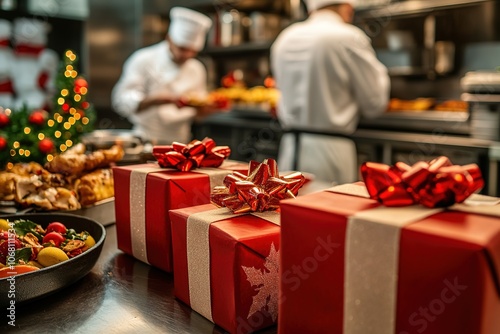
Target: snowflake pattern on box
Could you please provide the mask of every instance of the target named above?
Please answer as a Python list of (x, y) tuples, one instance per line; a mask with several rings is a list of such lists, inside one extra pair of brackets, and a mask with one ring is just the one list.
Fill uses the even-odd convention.
[(248, 314), (247, 318), (249, 318), (255, 313), (267, 308), (267, 312), (272, 316), (273, 321), (276, 321), (278, 313), (279, 276), (279, 251), (277, 251), (273, 243), (271, 244), (270, 252), (268, 257), (266, 257), (264, 265), (267, 270), (256, 269), (255, 267), (248, 267), (242, 266), (248, 281), (251, 285), (256, 287), (257, 295), (253, 296), (253, 301)]

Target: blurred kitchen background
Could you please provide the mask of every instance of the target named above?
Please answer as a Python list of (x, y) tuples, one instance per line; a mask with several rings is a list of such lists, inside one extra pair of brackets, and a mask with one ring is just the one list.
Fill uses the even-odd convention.
[[(446, 154), (457, 164), (477, 162), (490, 182), (488, 192), (496, 194), (498, 186), (498, 161), (500, 157), (500, 73), (497, 69), (500, 64), (500, 3), (493, 0), (400, 0), (359, 0), (361, 5), (356, 14), (355, 23), (370, 36), (378, 57), (389, 69), (392, 82), (393, 111), (374, 121), (363, 121), (353, 140), (357, 142), (359, 161), (374, 160), (390, 163), (397, 161), (411, 161)], [(126, 129), (131, 125), (111, 109), (110, 93), (120, 74), (124, 61), (135, 50), (163, 39), (168, 26), (168, 15), (171, 7), (179, 5), (193, 8), (211, 16), (215, 24), (199, 57), (208, 68), (210, 89), (221, 87), (221, 80), (230, 73), (237, 73), (248, 87), (261, 86), (269, 75), (269, 49), (276, 35), (290, 23), (304, 19), (306, 15), (304, 3), (299, 0), (94, 0), (0, 0), (1, 18), (13, 19), (22, 16), (33, 16), (46, 20), (51, 26), (48, 46), (60, 54), (69, 47), (80, 55), (80, 69), (89, 81), (89, 101), (93, 103), (98, 113), (97, 128), (102, 129)], [(231, 114), (215, 117), (195, 126), (195, 137), (210, 135), (220, 143), (230, 145), (237, 159), (246, 160), (275, 156), (281, 133), (278, 123), (256, 104), (248, 108), (235, 108)]]

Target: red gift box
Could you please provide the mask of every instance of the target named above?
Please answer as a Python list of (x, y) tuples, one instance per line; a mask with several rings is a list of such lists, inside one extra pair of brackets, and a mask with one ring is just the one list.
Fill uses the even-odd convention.
[(170, 211), (174, 260), (174, 288), (175, 296), (200, 314), (231, 333), (249, 333), (272, 325), (276, 322), (278, 303), (279, 267), (279, 228), (276, 224), (279, 220), (279, 214), (274, 211), (255, 215), (274, 216), (275, 224), (251, 214), (236, 215), (226, 208), (217, 209), (214, 205), (209, 204)]
[(210, 203), (210, 193), (213, 186), (221, 183), (224, 176), (235, 170), (245, 174), (248, 168), (246, 164), (229, 161), (225, 161), (220, 168), (199, 168), (187, 173), (168, 168), (161, 168), (155, 163), (113, 167), (115, 198), (116, 224), (118, 249), (144, 262), (168, 272), (172, 272), (172, 253), (170, 223), (168, 210)]
[[(448, 210), (413, 206), (406, 208), (385, 208), (372, 199), (324, 191), (281, 202), (281, 273), (278, 333), (415, 333), (438, 334), (500, 333), (500, 218), (500, 205), (468, 207), (462, 204), (453, 206)], [(345, 185), (335, 191), (343, 191), (346, 186), (367, 192), (364, 186)], [(457, 210), (474, 210), (480, 214)]]

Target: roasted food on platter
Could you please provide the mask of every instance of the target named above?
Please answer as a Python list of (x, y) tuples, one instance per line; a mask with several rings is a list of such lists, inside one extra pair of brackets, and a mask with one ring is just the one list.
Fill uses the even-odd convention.
[(46, 230), (34, 221), (22, 219), (10, 220), (0, 219), (0, 279), (11, 276), (36, 270), (54, 265), (68, 260), (85, 252), (96, 244), (95, 239), (86, 231), (77, 232), (73, 229), (68, 229), (65, 225), (60, 222), (55, 221), (47, 225)]
[(435, 103), (435, 99), (431, 98), (420, 98), (413, 100), (405, 100), (394, 98), (389, 101), (388, 111), (412, 111), (416, 112), (430, 110)]
[(65, 175), (78, 174), (100, 168), (106, 167), (113, 163), (120, 161), (124, 157), (124, 152), (123, 148), (117, 145), (115, 145), (109, 149), (99, 150), (92, 152), (88, 154), (82, 153), (78, 150), (74, 151), (70, 150), (69, 151), (54, 157), (54, 159), (46, 164), (45, 167), (48, 171), (55, 173), (60, 173)]
[(73, 191), (69, 189), (61, 187), (53, 187), (44, 182), (39, 176), (35, 175), (29, 177), (19, 177), (15, 185), (16, 190), (15, 197), (15, 201), (25, 207), (34, 206), (46, 210), (75, 210), (80, 208), (81, 206)]
[(5, 172), (0, 172), (0, 200), (10, 201), (15, 199), (15, 187), (16, 181), (19, 177), (19, 176), (13, 173)]
[(180, 106), (205, 107), (210, 107), (222, 110), (230, 108), (230, 99), (226, 95), (221, 93), (217, 91), (213, 91), (205, 96), (188, 95), (181, 98), (179, 101)]
[(75, 210), (85, 206), (89, 206), (97, 202), (114, 196), (114, 188), (111, 165), (121, 159), (124, 153), (120, 146), (114, 146), (109, 149), (96, 151), (86, 154), (84, 144), (79, 144), (70, 150), (56, 157), (44, 167), (36, 163), (21, 163), (13, 165), (10, 169), (0, 172), (0, 200), (9, 201), (14, 201), (22, 207), (33, 207), (48, 211), (57, 210)]
[(426, 111), (461, 111), (465, 112), (469, 110), (469, 105), (467, 102), (459, 100), (448, 100), (441, 102), (437, 102), (432, 98), (420, 98), (413, 100), (404, 100), (393, 98), (389, 101), (388, 111), (411, 111), (415, 112)]
[(436, 105), (433, 109), (433, 110), (442, 111), (453, 111), (466, 112), (469, 110), (469, 106), (468, 102), (463, 101), (459, 100), (448, 100), (440, 103)]
[(84, 175), (76, 180), (73, 187), (82, 206), (87, 206), (94, 203), (114, 196), (114, 186), (112, 170), (108, 168), (103, 169), (99, 169)]

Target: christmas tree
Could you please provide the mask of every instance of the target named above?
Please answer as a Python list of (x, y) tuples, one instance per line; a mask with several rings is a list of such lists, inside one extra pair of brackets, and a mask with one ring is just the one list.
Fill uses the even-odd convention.
[(35, 161), (43, 165), (46, 161), (51, 161), (55, 155), (63, 152), (80, 142), (82, 135), (92, 130), (96, 112), (86, 98), (88, 91), (88, 83), (76, 70), (77, 57), (71, 50), (67, 50), (64, 55), (56, 81), (56, 92), (51, 112), (44, 110), (29, 110), (25, 108), (14, 110), (0, 108), (0, 166), (10, 168), (14, 163)]

